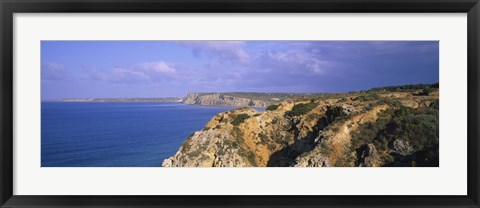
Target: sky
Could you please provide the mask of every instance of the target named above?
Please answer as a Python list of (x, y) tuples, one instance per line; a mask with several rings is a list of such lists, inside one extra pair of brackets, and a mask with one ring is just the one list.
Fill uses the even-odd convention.
[(184, 96), (190, 92), (277, 92), (300, 93), (332, 93), (365, 90), (375, 87), (409, 84), (432, 83), (439, 81), (439, 41), (434, 41), (41, 41), (41, 84), (42, 100), (55, 100), (63, 98), (174, 97)]

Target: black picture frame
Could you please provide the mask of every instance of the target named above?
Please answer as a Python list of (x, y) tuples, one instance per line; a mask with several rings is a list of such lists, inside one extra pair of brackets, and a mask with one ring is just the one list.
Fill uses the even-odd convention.
[[(478, 0), (335, 0), (214, 0), (71, 0), (0, 0), (1, 20), (1, 50), (0, 59), (1, 67), (0, 103), (1, 107), (0, 152), (0, 207), (159, 207), (302, 207), (370, 207), (374, 206), (391, 207), (479, 207), (479, 138), (479, 69), (479, 37), (480, 4)], [(464, 196), (375, 196), (370, 195), (360, 196), (86, 196), (35, 196), (13, 195), (13, 152), (12, 148), (13, 138), (13, 106), (13, 13), (116, 13), (118, 12), (135, 13), (188, 13), (192, 12), (233, 13), (256, 13), (260, 12), (271, 13), (315, 13), (319, 12), (338, 13), (420, 13), (468, 13), (468, 155), (468, 194)]]

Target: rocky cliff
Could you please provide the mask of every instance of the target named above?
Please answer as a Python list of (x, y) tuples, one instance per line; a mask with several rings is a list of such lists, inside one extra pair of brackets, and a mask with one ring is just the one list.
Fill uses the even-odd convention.
[[(277, 105), (270, 106), (267, 111), (261, 112), (248, 108), (242, 108), (218, 114), (207, 123), (204, 129), (193, 133), (173, 156), (163, 161), (163, 167), (327, 167), (331, 166), (352, 167), (401, 166), (438, 166), (438, 146), (439, 142), (438, 121), (438, 89), (421, 96), (419, 90), (393, 92), (365, 92), (316, 97), (306, 100), (297, 100), (287, 99)], [(203, 98), (191, 93), (185, 103), (225, 105), (235, 101), (242, 106), (252, 106), (249, 101), (222, 98), (218, 95), (213, 95)], [(255, 104), (263, 107), (265, 104)]]
[(208, 94), (204, 93), (189, 93), (185, 99), (184, 99), (183, 103), (187, 104), (196, 105), (220, 106), (227, 106), (250, 107), (265, 107), (270, 104), (264, 101), (246, 98), (232, 96), (224, 94), (216, 93), (212, 93)]

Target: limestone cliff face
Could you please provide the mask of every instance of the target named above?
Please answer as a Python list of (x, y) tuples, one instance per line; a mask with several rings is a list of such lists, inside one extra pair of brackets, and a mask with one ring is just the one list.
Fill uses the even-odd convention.
[[(187, 139), (174, 156), (164, 160), (162, 166), (167, 167), (322, 167), (338, 166), (345, 167), (366, 167), (389, 166), (427, 165), (436, 164), (435, 157), (427, 156), (421, 160), (417, 158), (430, 154), (436, 146), (427, 146), (433, 141), (427, 141), (420, 143), (414, 138), (409, 138), (410, 134), (403, 135), (397, 132), (402, 124), (403, 119), (418, 119), (424, 113), (429, 123), (421, 123), (422, 128), (430, 128), (429, 124), (435, 125), (435, 115), (431, 109), (436, 101), (438, 106), (438, 91), (428, 96), (415, 96), (411, 93), (382, 93), (373, 100), (367, 98), (365, 94), (350, 94), (346, 95), (295, 101), (288, 99), (280, 103), (276, 109), (261, 112), (248, 108), (242, 108), (222, 113), (215, 116), (206, 124), (205, 129), (194, 133)], [(218, 104), (213, 99), (218, 100), (219, 95), (211, 95), (213, 101), (204, 100), (197, 95), (190, 94), (184, 102), (194, 104), (205, 102)], [(429, 133), (426, 137), (435, 139), (435, 131), (431, 137)], [(382, 137), (388, 138), (383, 142)], [(372, 137), (367, 139), (365, 135)]]
[[(295, 167), (316, 167), (337, 166), (338, 160), (346, 154), (352, 154), (352, 152), (348, 153), (348, 149), (346, 147), (350, 145), (351, 139), (351, 132), (355, 131), (358, 127), (360, 125), (364, 123), (376, 121), (378, 115), (381, 111), (386, 110), (389, 106), (384, 104), (376, 106), (371, 110), (355, 115), (344, 121), (340, 121), (333, 124), (328, 128), (320, 131), (317, 140), (318, 145), (316, 145), (312, 150), (301, 155), (295, 159)], [(342, 166), (354, 166), (354, 164), (342, 164)]]
[(189, 93), (183, 102), (186, 104), (197, 105), (221, 106), (227, 106), (250, 107), (267, 107), (269, 104), (263, 101), (245, 98), (236, 97), (228, 95), (217, 93), (211, 94), (193, 93)]
[[(272, 140), (269, 134), (282, 133), (278, 136), (287, 140), (293, 138), (293, 134), (288, 133), (288, 122), (277, 113), (271, 112), (267, 112), (261, 113), (252, 109), (245, 108), (223, 113), (216, 115), (206, 126), (204, 130), (195, 132), (192, 136), (187, 139), (177, 153), (172, 157), (167, 159), (163, 162), (163, 166), (170, 167), (239, 167), (266, 166), (271, 153), (281, 148), (281, 145), (270, 141), (271, 145), (261, 144), (262, 140)], [(240, 124), (236, 125), (232, 124), (239, 115), (246, 115), (249, 117)], [(272, 125), (272, 120), (277, 120), (276, 125)], [(263, 132), (264, 136), (260, 135)]]

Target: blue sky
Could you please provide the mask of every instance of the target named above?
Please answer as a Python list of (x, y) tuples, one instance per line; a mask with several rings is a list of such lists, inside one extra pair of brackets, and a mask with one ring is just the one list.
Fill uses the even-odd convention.
[(53, 100), (63, 98), (112, 97), (158, 97), (183, 96), (190, 92), (291, 92), (295, 93), (316, 92), (343, 92), (363, 90), (375, 87), (406, 84), (431, 83), (439, 81), (439, 41), (41, 41), (41, 52), (42, 100)]

